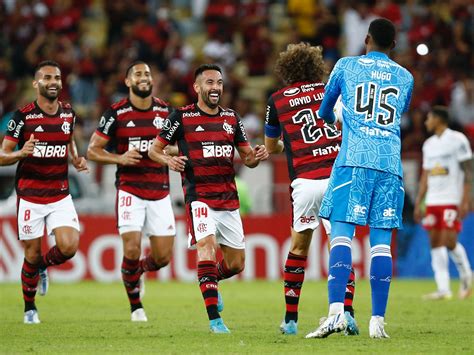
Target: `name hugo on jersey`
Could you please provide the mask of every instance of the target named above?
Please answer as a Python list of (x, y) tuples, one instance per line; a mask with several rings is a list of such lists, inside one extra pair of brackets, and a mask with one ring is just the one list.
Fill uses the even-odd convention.
[(233, 146), (231, 145), (217, 145), (216, 146), (214, 142), (204, 142), (202, 143), (203, 149), (203, 156), (204, 158), (213, 157), (231, 157), (233, 152)]
[(62, 158), (66, 156), (67, 152), (67, 146), (65, 145), (49, 145), (45, 142), (37, 142), (34, 147), (34, 150), (32, 155), (33, 157), (44, 158)]
[(130, 137), (129, 140), (128, 150), (132, 150), (135, 149), (139, 151), (140, 152), (148, 152), (150, 148), (153, 143), (153, 139), (150, 140), (142, 139), (139, 137)]

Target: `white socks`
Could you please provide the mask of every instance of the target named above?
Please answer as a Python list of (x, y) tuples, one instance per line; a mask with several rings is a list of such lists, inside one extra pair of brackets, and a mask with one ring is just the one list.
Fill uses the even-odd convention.
[(431, 256), (432, 260), (431, 262), (434, 273), (435, 282), (436, 282), (439, 293), (451, 293), (449, 283), (450, 279), (449, 275), (448, 262), (449, 261), (447, 249), (444, 245), (443, 247), (438, 247), (431, 249)]
[(335, 315), (340, 313), (344, 313), (344, 303), (338, 302), (333, 302), (335, 303), (331, 303), (329, 307), (329, 312), (328, 316), (331, 317), (329, 316)]
[(468, 278), (472, 278), (472, 273), (470, 264), (466, 254), (465, 248), (458, 242), (453, 250), (450, 250), (449, 253), (450, 256), (453, 260), (459, 273), (460, 279)]

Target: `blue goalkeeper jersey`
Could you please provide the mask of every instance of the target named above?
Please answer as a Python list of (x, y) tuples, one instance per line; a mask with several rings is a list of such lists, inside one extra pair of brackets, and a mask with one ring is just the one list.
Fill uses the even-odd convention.
[(408, 110), (412, 93), (414, 80), (410, 72), (392, 60), (384, 53), (372, 51), (362, 56), (341, 58), (335, 65), (325, 89), (325, 97), (319, 111), (320, 117), (330, 122), (334, 120), (333, 107), (339, 95), (341, 95), (343, 108), (342, 113), (343, 129), (341, 150), (335, 162), (335, 166), (348, 166), (368, 168), (403, 176), (401, 157), (400, 123), (402, 114)]

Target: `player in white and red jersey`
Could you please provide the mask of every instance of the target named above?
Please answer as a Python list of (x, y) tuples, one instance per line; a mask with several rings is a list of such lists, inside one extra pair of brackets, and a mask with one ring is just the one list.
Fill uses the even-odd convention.
[[(219, 314), (223, 307), (218, 291), (218, 281), (234, 276), (244, 270), (245, 246), (242, 224), (239, 212), (239, 203), (235, 180), (235, 173), (233, 162), (235, 146), (246, 167), (255, 168), (259, 162), (268, 158), (268, 154), (264, 146), (257, 146), (253, 150), (249, 143), (242, 123), (236, 111), (219, 107), (219, 102), (223, 92), (223, 82), (221, 68), (212, 64), (204, 64), (196, 69), (194, 88), (198, 96), (198, 102), (177, 110), (164, 122), (162, 131), (153, 144), (149, 154), (151, 158), (175, 171), (181, 172), (187, 212), (190, 240), (190, 246), (197, 247), (198, 266), (197, 270), (200, 287), (210, 322), (210, 330), (214, 333), (229, 333)], [(163, 149), (174, 142), (178, 142), (179, 156), (171, 156), (164, 153)], [(216, 255), (218, 243), (224, 259), (216, 263)]]
[(449, 283), (448, 254), (451, 256), (459, 272), (460, 278), (459, 298), (466, 299), (472, 292), (472, 271), (464, 247), (457, 240), (458, 233), (461, 229), (461, 219), (465, 217), (469, 211), (469, 204), (471, 191), (472, 171), (471, 165), (472, 151), (468, 140), (465, 135), (460, 132), (448, 129), (449, 117), (447, 108), (440, 106), (434, 106), (428, 114), (425, 124), (432, 136), (426, 140), (423, 146), (423, 169), (415, 205), (415, 220), (420, 221), (422, 216), (421, 205), (425, 198), (426, 212), (421, 224), (430, 232), (432, 266), (438, 291), (424, 296), (425, 299), (448, 299), (452, 297)]
[[(307, 256), (314, 231), (322, 221), (328, 235), (331, 233), (329, 221), (318, 218), (320, 205), (327, 187), (333, 164), (340, 149), (341, 139), (341, 131), (335, 126), (326, 123), (316, 115), (324, 96), (324, 85), (321, 81), (324, 73), (324, 65), (321, 48), (300, 43), (289, 45), (287, 49), (280, 54), (275, 66), (275, 71), (286, 86), (271, 95), (267, 104), (265, 127), (265, 145), (270, 153), (286, 152), (289, 175), (291, 182), (290, 189), (293, 213), (291, 233), (292, 239), (289, 253), (284, 268), (284, 290), (286, 309), (284, 320), (279, 327), (283, 334), (293, 335), (297, 333), (298, 309), (299, 299), (304, 278)], [(358, 334), (357, 325), (353, 319), (354, 313), (352, 305), (355, 288), (355, 275), (352, 267), (346, 290), (344, 305), (345, 311), (349, 313), (350, 325), (347, 329), (349, 334)]]
[[(62, 264), (75, 255), (79, 242), (79, 220), (69, 193), (68, 176), (68, 156), (78, 171), (88, 171), (86, 160), (78, 156), (73, 137), (76, 115), (69, 104), (57, 101), (62, 88), (61, 73), (58, 63), (51, 61), (40, 62), (35, 71), (33, 86), (36, 91), (37, 100), (15, 112), (8, 124), (8, 129), (0, 151), (0, 165), (10, 165), (18, 162), (16, 177), (18, 236), (24, 246), (25, 256), (21, 275), (24, 304), (24, 323), (29, 324), (40, 323), (34, 298), (40, 281), (40, 295), (46, 294), (48, 283), (46, 267)], [(41, 248), (41, 240), (46, 226), (47, 235), (54, 235), (56, 244), (43, 256)]]
[[(150, 146), (162, 127), (163, 122), (172, 110), (170, 106), (160, 99), (152, 96), (153, 78), (149, 66), (141, 61), (136, 61), (127, 68), (125, 83), (129, 89), (129, 96), (113, 104), (101, 117), (98, 128), (91, 138), (88, 150), (88, 158), (103, 164), (117, 164), (116, 182), (117, 192), (117, 221), (119, 232), (122, 238), (124, 254), (121, 268), (123, 281), (130, 303), (132, 321), (148, 321), (141, 300), (144, 285), (140, 278), (146, 271), (156, 271), (168, 264), (172, 254), (175, 232), (175, 221), (169, 194), (169, 175), (167, 166), (161, 165), (151, 160), (147, 154)], [(140, 260), (142, 234), (150, 238), (151, 253)], [(115, 152), (106, 151), (109, 144), (115, 147)]]

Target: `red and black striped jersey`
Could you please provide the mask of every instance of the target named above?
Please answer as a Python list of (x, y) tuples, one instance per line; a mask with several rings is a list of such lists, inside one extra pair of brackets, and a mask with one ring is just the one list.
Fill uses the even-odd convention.
[(143, 199), (150, 200), (157, 200), (166, 197), (169, 193), (169, 177), (168, 168), (153, 161), (148, 157), (148, 151), (155, 138), (160, 131), (164, 121), (172, 109), (167, 103), (157, 98), (153, 98), (152, 106), (146, 110), (141, 110), (133, 106), (129, 99), (125, 98), (112, 105), (101, 117), (96, 133), (100, 136), (110, 141), (110, 145), (118, 154), (122, 154), (131, 149), (137, 149), (143, 157), (137, 165), (129, 166), (117, 166), (116, 177), (116, 187)]
[(317, 114), (324, 95), (324, 84), (305, 82), (290, 85), (272, 94), (268, 100), (266, 114), (266, 136), (271, 132), (274, 139), (282, 134), (286, 154), (290, 180), (301, 178), (310, 179), (325, 179), (329, 177), (336, 157), (340, 149), (341, 139), (341, 133), (336, 126), (325, 123)]
[(200, 201), (205, 203), (210, 207), (216, 210), (234, 210), (239, 208), (239, 202), (235, 179), (235, 172), (233, 163), (234, 157), (234, 147), (248, 146), (249, 144), (243, 125), (237, 113), (233, 110), (220, 108), (216, 115), (210, 115), (200, 110), (196, 103), (179, 109), (169, 116), (165, 122), (162, 130), (158, 138), (165, 144), (178, 143), (180, 154), (188, 158), (182, 177), (183, 188), (186, 202)]
[(75, 113), (69, 104), (60, 102), (58, 110), (55, 114), (50, 115), (41, 110), (35, 101), (16, 111), (9, 122), (5, 139), (16, 142), (20, 150), (33, 133), (35, 139), (39, 140), (35, 145), (33, 154), (19, 161), (16, 173), (16, 191), (18, 196), (30, 202), (44, 204), (55, 202), (61, 200), (69, 194), (68, 173), (68, 146), (72, 136), (76, 118)]

